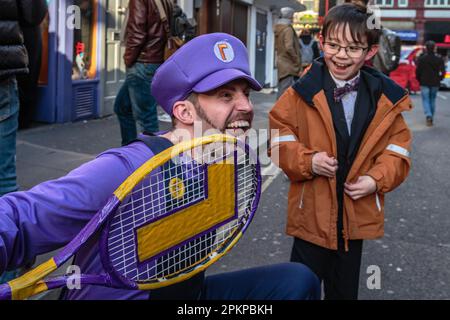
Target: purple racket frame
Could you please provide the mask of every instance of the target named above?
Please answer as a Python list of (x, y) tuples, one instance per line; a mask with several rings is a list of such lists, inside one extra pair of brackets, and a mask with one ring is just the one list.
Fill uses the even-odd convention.
[[(105, 273), (99, 274), (79, 274), (80, 284), (89, 285), (98, 285), (108, 287), (124, 289), (139, 290), (138, 283), (131, 280), (121, 275), (113, 266), (109, 258), (108, 245), (108, 238), (111, 225), (115, 212), (122, 203), (115, 195), (112, 195), (105, 206), (95, 214), (84, 228), (80, 232), (77, 236), (52, 258), (55, 265), (55, 270), (61, 266), (83, 246), (92, 235), (96, 234), (101, 228), (101, 233), (99, 243), (101, 260)], [(244, 224), (239, 223), (240, 226), (234, 231), (233, 236), (228, 239), (224, 242), (219, 250), (214, 252), (220, 253), (226, 250), (238, 233), (245, 233), (255, 214), (260, 200), (262, 179), (260, 163), (255, 151), (250, 149), (249, 145), (237, 139), (235, 143), (239, 148), (244, 149), (249, 161), (254, 161), (256, 176), (256, 194), (253, 200), (247, 220)], [(48, 290), (59, 288), (66, 285), (70, 275), (66, 275), (45, 279), (33, 284), (32, 286), (40, 283), (45, 285)], [(11, 287), (6, 283), (0, 286), (0, 300), (12, 300)], [(200, 237), (221, 225), (225, 224), (235, 218), (234, 216), (187, 240), (176, 246), (181, 246), (189, 241)], [(197, 268), (199, 263), (183, 271), (184, 275)], [(141, 263), (150, 263), (166, 252), (164, 252)], [(167, 216), (185, 208), (180, 207), (164, 215)], [(238, 181), (237, 170), (235, 170), (235, 188), (237, 188)], [(206, 264), (211, 258), (211, 254), (200, 264)], [(224, 159), (219, 159), (205, 166), (204, 170), (209, 165), (219, 162)], [(150, 224), (161, 217), (143, 223), (143, 225)], [(237, 192), (235, 192), (235, 210), (237, 210)], [(235, 154), (234, 160), (236, 165), (237, 158)], [(160, 168), (156, 168), (155, 172), (159, 172)]]

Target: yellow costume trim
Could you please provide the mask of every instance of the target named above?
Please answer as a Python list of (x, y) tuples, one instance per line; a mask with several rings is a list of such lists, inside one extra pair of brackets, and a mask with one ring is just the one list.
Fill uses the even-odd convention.
[(40, 292), (47, 290), (47, 285), (43, 282), (36, 284), (38, 279), (42, 279), (46, 276), (58, 268), (53, 258), (51, 259), (32, 270), (20, 277), (7, 283), (11, 288), (12, 300), (22, 300), (27, 298)]

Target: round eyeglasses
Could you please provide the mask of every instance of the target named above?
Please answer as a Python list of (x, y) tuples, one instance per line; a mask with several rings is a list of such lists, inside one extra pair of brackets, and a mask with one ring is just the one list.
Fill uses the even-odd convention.
[(324, 52), (331, 55), (335, 55), (339, 53), (342, 49), (344, 49), (347, 55), (351, 58), (360, 58), (368, 48), (368, 47), (351, 46), (347, 46), (345, 47), (340, 45), (333, 42), (324, 42)]

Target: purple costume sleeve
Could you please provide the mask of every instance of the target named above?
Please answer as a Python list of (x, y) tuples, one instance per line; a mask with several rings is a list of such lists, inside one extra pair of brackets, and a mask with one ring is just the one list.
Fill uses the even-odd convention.
[(139, 142), (125, 147), (110, 150), (100, 155), (95, 159), (72, 171), (62, 178), (42, 183), (28, 191), (11, 193), (0, 198), (0, 274), (7, 269), (14, 269), (30, 261), (36, 256), (59, 248), (68, 243), (106, 202), (108, 198), (121, 183), (136, 169), (153, 155), (147, 146)]

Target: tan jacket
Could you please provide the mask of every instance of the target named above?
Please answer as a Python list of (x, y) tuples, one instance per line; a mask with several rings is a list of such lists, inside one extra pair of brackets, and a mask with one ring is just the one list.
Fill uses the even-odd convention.
[(274, 26), (275, 39), (275, 43), (276, 57), (278, 73), (278, 81), (288, 76), (299, 76), (302, 70), (300, 46), (296, 33), (292, 26), (287, 24), (278, 24)]
[[(287, 90), (277, 102), (269, 114), (270, 128), (279, 130), (279, 134), (272, 136), (270, 153), (279, 152), (279, 165), (291, 180), (288, 198), (288, 211), (287, 234), (297, 237), (323, 247), (336, 250), (338, 236), (337, 227), (338, 205), (336, 189), (336, 179), (312, 175), (312, 157), (315, 152), (326, 151), (329, 156), (337, 157), (337, 149), (332, 117), (324, 92), (321, 87), (323, 64), (314, 62), (312, 67), (298, 83)], [(372, 239), (382, 237), (384, 233), (384, 195), (398, 186), (407, 178), (411, 163), (409, 155), (412, 137), (401, 113), (412, 108), (409, 96), (391, 80), (371, 68), (364, 67), (360, 72), (365, 72), (376, 81), (381, 81), (380, 86), (382, 90), (376, 103), (376, 112), (362, 140), (361, 144), (347, 178), (347, 182), (354, 182), (360, 175), (369, 175), (375, 179), (377, 184), (377, 192), (355, 201), (344, 194), (343, 211), (344, 229), (343, 233), (346, 244), (348, 239)]]

